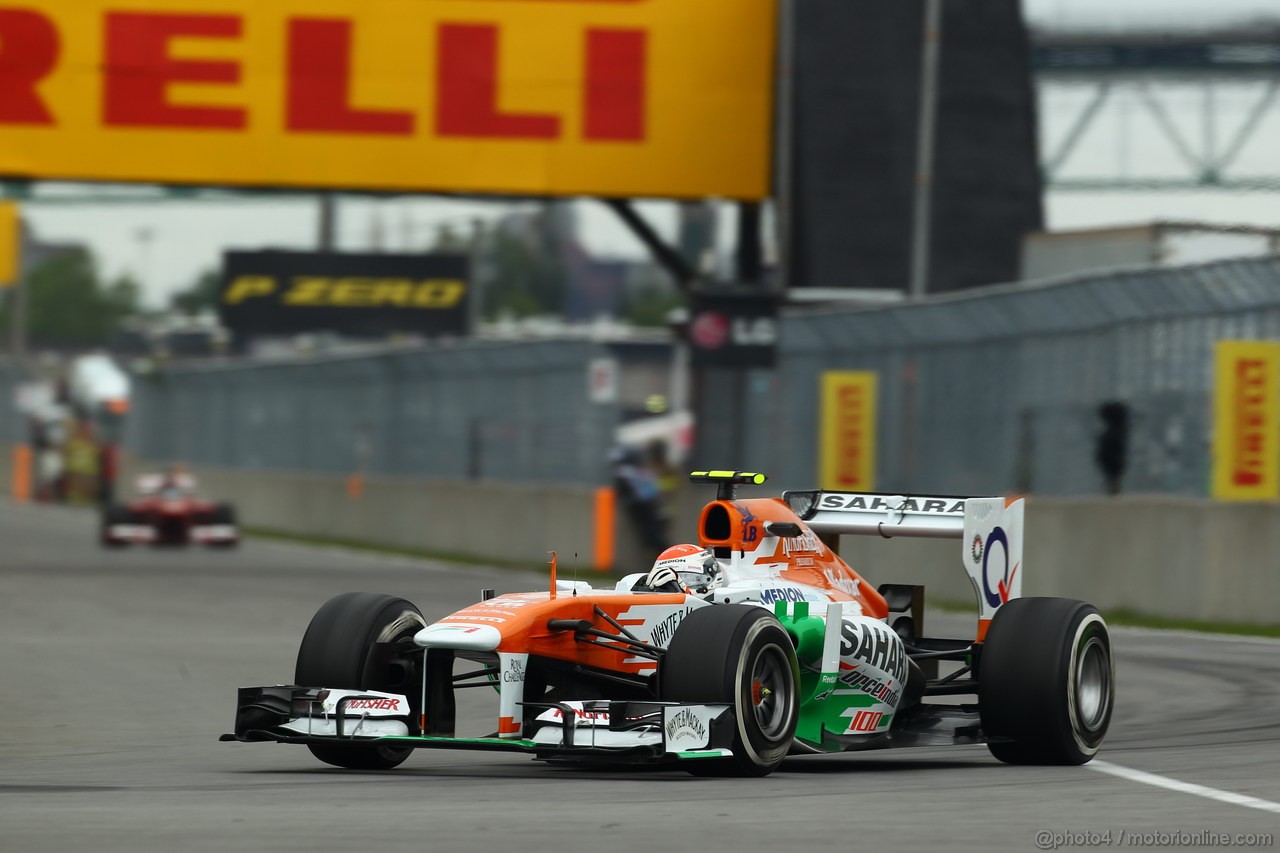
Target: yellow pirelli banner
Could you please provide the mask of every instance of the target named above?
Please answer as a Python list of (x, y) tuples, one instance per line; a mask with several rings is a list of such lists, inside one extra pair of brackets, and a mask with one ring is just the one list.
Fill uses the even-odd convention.
[(877, 376), (874, 372), (856, 372), (840, 371), (822, 373), (821, 382), (819, 484), (823, 490), (869, 491), (875, 489)]
[(777, 0), (93, 0), (0, 0), (0, 174), (44, 178), (285, 187), (527, 194), (763, 198), (769, 191)]
[(1213, 497), (1224, 500), (1275, 500), (1280, 498), (1280, 343), (1255, 341), (1218, 341), (1216, 351), (1212, 491)]
[(0, 200), (0, 288), (11, 286), (16, 283), (20, 275), (21, 264), (20, 251), (21, 242), (19, 213), (17, 205), (11, 202)]

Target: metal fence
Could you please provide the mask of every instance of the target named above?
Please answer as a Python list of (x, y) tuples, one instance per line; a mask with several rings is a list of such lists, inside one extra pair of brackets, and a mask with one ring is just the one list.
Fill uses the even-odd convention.
[(1128, 465), (1123, 484), (1125, 492), (1206, 494), (1211, 461), (1213, 346), (1220, 339), (1280, 339), (1280, 256), (1180, 268), (1121, 271), (988, 289), (887, 308), (794, 313), (783, 319), (779, 364), (775, 371), (750, 371), (743, 380), (726, 371), (704, 377), (700, 398), (700, 463), (719, 466), (741, 465), (773, 474), (773, 486), (804, 488), (818, 484), (819, 376), (828, 370), (869, 370), (879, 374), (877, 485), (881, 490), (994, 495), (1016, 489), (1047, 495), (1086, 495), (1104, 492), (1104, 480), (1094, 460), (1103, 401), (1120, 401), (1131, 407)]
[(0, 358), (0, 452), (8, 452), (4, 445), (21, 443), (29, 440), (27, 427), (16, 406), (17, 389), (21, 381), (21, 374), (17, 365), (7, 358)]
[[(1280, 256), (1181, 268), (1121, 271), (987, 289), (886, 308), (792, 311), (783, 319), (779, 365), (774, 371), (708, 371), (696, 385), (700, 443), (696, 464), (764, 470), (779, 488), (810, 488), (818, 482), (819, 385), (825, 370), (870, 370), (879, 376), (877, 487), (887, 491), (971, 494), (1021, 490), (1046, 495), (1091, 495), (1105, 491), (1095, 458), (1102, 402), (1123, 401), (1131, 410), (1125, 492), (1206, 495), (1211, 461), (1213, 346), (1220, 339), (1280, 339)], [(126, 445), (150, 461), (178, 460), (223, 467), (595, 484), (609, 482), (608, 454), (619, 422), (619, 405), (590, 400), (587, 365), (609, 353), (594, 343), (557, 341), (502, 344), (471, 343), (433, 350), (401, 350), (357, 357), (178, 368), (137, 379)], [(0, 441), (24, 441), (21, 418), (0, 416)], [(16, 374), (0, 365), (0, 399), (12, 400)]]
[(344, 358), (177, 368), (135, 378), (135, 401), (127, 432), (127, 447), (153, 461), (177, 460), (219, 467), (349, 473), (359, 470), (374, 474), (596, 484), (608, 481), (608, 454), (617, 424), (616, 406), (589, 401), (587, 363), (606, 354), (593, 344), (579, 342), (500, 344), (468, 343), (442, 349), (398, 351)]

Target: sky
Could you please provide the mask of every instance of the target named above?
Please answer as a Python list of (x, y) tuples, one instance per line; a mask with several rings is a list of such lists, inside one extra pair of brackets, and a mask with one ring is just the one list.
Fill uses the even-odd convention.
[[(203, 271), (218, 267), (223, 249), (315, 248), (318, 225), (317, 204), (309, 199), (214, 203), (114, 204), (104, 205), (29, 204), (23, 212), (42, 240), (88, 242), (108, 277), (127, 273), (142, 282), (145, 301), (154, 306), (162, 305), (171, 293), (190, 284)], [(1177, 219), (1280, 227), (1280, 193), (1236, 193), (1197, 191), (1172, 193), (1048, 192), (1045, 201), (1047, 224), (1052, 230)], [(1280, 19), (1279, 0), (1022, 0), (1027, 20), (1035, 28), (1178, 31)], [(477, 219), (492, 220), (513, 209), (513, 204), (446, 199), (344, 199), (339, 207), (338, 248), (355, 252), (379, 245), (388, 251), (428, 249), (441, 225), (466, 233)], [(1176, 171), (1176, 153), (1153, 127), (1135, 127), (1128, 144), (1107, 138), (1118, 122), (1145, 120), (1119, 102), (1083, 143), (1068, 167), (1073, 174), (1093, 176), (1118, 169), (1121, 155), (1144, 164), (1166, 161)], [(645, 251), (611, 213), (593, 202), (583, 201), (580, 218), (588, 248), (603, 255), (641, 257)], [(1278, 173), (1274, 152), (1280, 150), (1280, 102), (1265, 119), (1240, 162), (1241, 171)], [(1046, 135), (1061, 134), (1078, 107), (1058, 96), (1052, 103), (1044, 102)], [(1223, 104), (1225, 134), (1242, 121), (1254, 94), (1241, 90)], [(668, 237), (674, 231), (674, 206), (658, 202), (641, 204), (642, 212)], [(1172, 103), (1190, 117), (1195, 107), (1176, 91)]]

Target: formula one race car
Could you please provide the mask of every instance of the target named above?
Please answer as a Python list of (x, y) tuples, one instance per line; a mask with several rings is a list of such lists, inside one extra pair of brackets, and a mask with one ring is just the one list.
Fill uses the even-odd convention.
[[(302, 639), (292, 686), (241, 688), (231, 740), (306, 744), (320, 761), (346, 768), (395, 768), (417, 747), (522, 751), (545, 760), (671, 763), (698, 775), (765, 775), (789, 755), (910, 746), (985, 744), (996, 758), (1013, 764), (1082, 764), (1094, 757), (1107, 731), (1113, 708), (1114, 669), (1108, 627), (1092, 605), (1061, 598), (1021, 598), (1023, 501), (1000, 498), (911, 497), (837, 492), (787, 492), (781, 498), (737, 499), (735, 485), (764, 482), (762, 474), (695, 472), (694, 481), (718, 483), (718, 496), (701, 513), (698, 529), (705, 560), (662, 559), (651, 572), (628, 575), (609, 591), (555, 580), (555, 558), (549, 591), (500, 595), (484, 590), (480, 601), (428, 626), (416, 607), (402, 598), (368, 593), (342, 594), (321, 606)], [(978, 593), (979, 617), (975, 636), (963, 640), (922, 637), (923, 587), (893, 584), (872, 588), (836, 554), (840, 534), (961, 538), (963, 566)], [(480, 738), (456, 738), (456, 689), (488, 685), (497, 692), (496, 732)], [(947, 704), (946, 698), (977, 694), (975, 704)], [(459, 660), (473, 665), (455, 674)]]
[(137, 481), (139, 496), (126, 504), (111, 504), (103, 510), (100, 535), (103, 546), (119, 547), (134, 543), (161, 545), (182, 545), (193, 543), (219, 547), (235, 547), (240, 541), (234, 508), (226, 503), (216, 503), (195, 496), (195, 480), (187, 474), (171, 472), (163, 475), (142, 475)]

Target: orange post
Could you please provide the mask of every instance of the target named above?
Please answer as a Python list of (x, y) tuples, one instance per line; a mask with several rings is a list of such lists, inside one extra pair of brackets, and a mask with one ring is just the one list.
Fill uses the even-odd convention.
[(599, 572), (608, 572), (612, 567), (615, 556), (615, 527), (616, 499), (613, 487), (601, 487), (596, 490), (594, 508), (594, 569)]
[(32, 470), (33, 456), (31, 448), (26, 445), (17, 445), (13, 447), (12, 458), (11, 493), (15, 501), (24, 503), (30, 501), (32, 494)]
[(349, 475), (346, 480), (346, 495), (348, 499), (354, 501), (359, 500), (363, 497), (364, 491), (364, 477), (362, 472), (356, 472)]

